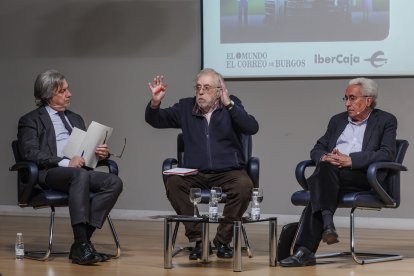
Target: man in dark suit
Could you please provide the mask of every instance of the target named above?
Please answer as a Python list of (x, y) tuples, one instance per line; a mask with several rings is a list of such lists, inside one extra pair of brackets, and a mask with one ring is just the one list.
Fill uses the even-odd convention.
[[(70, 104), (71, 93), (65, 77), (60, 73), (54, 70), (49, 70), (37, 76), (34, 87), (34, 95), (38, 108), (21, 117), (18, 126), (18, 148), (22, 159), (35, 162), (39, 168), (39, 182), (41, 186), (69, 193), (69, 209), (74, 238), (69, 257), (73, 263), (82, 264), (89, 264), (110, 259), (108, 255), (97, 252), (90, 240), (96, 228), (101, 228), (108, 214), (113, 207), (122, 189), (122, 181), (118, 176), (102, 172), (97, 172), (84, 168), (85, 162), (82, 156), (75, 156), (70, 159), (63, 156), (63, 149), (67, 142), (73, 126), (86, 131), (85, 124), (81, 116), (66, 109)], [(100, 160), (110, 156), (107, 144), (97, 146), (95, 153)], [(96, 195), (90, 200), (91, 191)]]
[(333, 217), (337, 207), (338, 196), (343, 191), (361, 191), (370, 189), (366, 176), (366, 170), (371, 163), (381, 161), (390, 161), (395, 159), (396, 149), (396, 139), (397, 119), (391, 114), (375, 108), (377, 97), (377, 85), (373, 80), (364, 78), (357, 78), (350, 81), (343, 98), (347, 111), (336, 115), (331, 118), (326, 132), (317, 142), (311, 152), (311, 159), (318, 165), (308, 180), (308, 184), (310, 195), (310, 201), (304, 212), (301, 229), (294, 248), (294, 254), (280, 262), (281, 266), (292, 267), (311, 265), (316, 264), (314, 253), (317, 249), (321, 240), (329, 244), (338, 243), (338, 235), (334, 226)]

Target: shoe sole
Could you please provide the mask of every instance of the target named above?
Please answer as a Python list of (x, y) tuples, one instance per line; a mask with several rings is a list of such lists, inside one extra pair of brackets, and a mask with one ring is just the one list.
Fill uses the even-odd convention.
[(323, 242), (327, 243), (329, 245), (334, 244), (339, 242), (338, 238), (338, 234), (335, 232), (331, 232), (333, 233), (330, 233), (323, 235)]
[(230, 259), (234, 257), (232, 256), (221, 256), (217, 254), (217, 257), (223, 259)]
[(93, 264), (99, 262), (101, 261), (98, 259), (90, 260), (92, 261), (83, 262), (77, 261), (79, 260), (72, 259), (72, 263), (80, 265), (86, 265)]
[(313, 261), (309, 261), (303, 264), (286, 264), (280, 263), (278, 264), (282, 267), (299, 267), (312, 266), (316, 265), (316, 260), (311, 260)]

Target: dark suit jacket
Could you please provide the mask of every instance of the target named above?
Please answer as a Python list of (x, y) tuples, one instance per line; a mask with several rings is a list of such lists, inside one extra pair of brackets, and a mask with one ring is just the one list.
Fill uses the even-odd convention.
[[(63, 158), (57, 156), (56, 137), (52, 121), (45, 107), (40, 107), (20, 117), (18, 125), (18, 147), (20, 155), (23, 160), (32, 161), (36, 163), (40, 169), (39, 174), (39, 180), (42, 184), (46, 175), (46, 170), (50, 168), (57, 167), (59, 163)], [(73, 127), (76, 127), (83, 130), (86, 130), (85, 124), (81, 116), (66, 109), (65, 113)]]
[[(391, 161), (395, 160), (396, 150), (396, 138), (397, 120), (394, 115), (378, 109), (374, 109), (371, 113), (368, 119), (366, 129), (364, 135), (362, 148), (362, 152), (355, 152), (350, 154), (352, 161), (352, 169), (358, 169), (365, 170), (371, 163), (381, 161)], [(343, 112), (332, 117), (329, 123), (326, 133), (319, 139), (314, 147), (311, 151), (311, 159), (316, 163), (318, 163), (323, 155), (333, 150), (339, 137), (348, 123), (348, 112)]]

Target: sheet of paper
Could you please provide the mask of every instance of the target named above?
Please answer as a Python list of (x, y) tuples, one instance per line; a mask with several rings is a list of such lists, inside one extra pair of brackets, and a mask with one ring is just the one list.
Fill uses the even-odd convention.
[(111, 135), (113, 130), (113, 128), (103, 125), (94, 121), (92, 121), (88, 128), (86, 132), (76, 128), (75, 127), (63, 151), (66, 157), (71, 158), (76, 155), (82, 156), (85, 160), (85, 166), (92, 168), (96, 167), (98, 160), (95, 151), (98, 145), (106, 143)]
[(64, 156), (68, 158), (71, 158), (76, 155), (80, 156), (81, 154), (80, 146), (85, 138), (87, 132), (75, 127), (74, 127), (68, 141), (63, 150)]

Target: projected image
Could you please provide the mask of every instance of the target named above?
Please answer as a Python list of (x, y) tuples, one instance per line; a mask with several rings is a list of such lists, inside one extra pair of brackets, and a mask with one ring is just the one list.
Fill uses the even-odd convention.
[(383, 40), (388, 36), (389, 28), (389, 15), (390, 5), (389, 0), (220, 0), (220, 15), (221, 43), (279, 42), (312, 42), (335, 41), (372, 41)]

